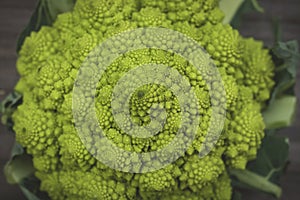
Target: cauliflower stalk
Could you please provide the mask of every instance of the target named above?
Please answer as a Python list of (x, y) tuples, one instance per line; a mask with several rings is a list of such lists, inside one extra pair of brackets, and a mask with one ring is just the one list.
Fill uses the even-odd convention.
[[(222, 21), (224, 16), (218, 5), (218, 0), (158, 0), (78, 0), (73, 11), (59, 15), (52, 27), (44, 26), (37, 32), (33, 32), (26, 39), (20, 51), (17, 67), (21, 77), (15, 89), (23, 95), (23, 102), (13, 114), (14, 128), (16, 139), (33, 157), (33, 163), (36, 170), (35, 174), (41, 181), (41, 190), (46, 191), (52, 199), (90, 199), (117, 200), (136, 199), (187, 200), (211, 199), (222, 200), (231, 199), (232, 188), (227, 169), (245, 169), (247, 162), (255, 159), (263, 137), (265, 127), (261, 113), (273, 87), (274, 65), (267, 49), (263, 48), (262, 42), (249, 38), (244, 38), (229, 25), (224, 25)], [(105, 149), (95, 149), (96, 141), (88, 141), (88, 146), (83, 145), (76, 131), (72, 114), (72, 89), (80, 67), (90, 52), (102, 42), (116, 34), (141, 27), (161, 27), (171, 29), (182, 33), (193, 39), (207, 51), (220, 72), (226, 93), (226, 125), (216, 145), (208, 155), (202, 158), (198, 155), (208, 130), (212, 104), (224, 100), (216, 98), (210, 99), (207, 84), (200, 73), (188, 62), (181, 57), (158, 49), (144, 49), (126, 53), (111, 64), (97, 86), (95, 106), (99, 123), (108, 138), (120, 148), (129, 151), (140, 153), (159, 150), (172, 141), (180, 125), (180, 108), (176, 96), (162, 86), (155, 84), (144, 85), (130, 99), (130, 113), (134, 122), (142, 126), (149, 124), (151, 120), (149, 111), (153, 104), (163, 105), (167, 113), (166, 124), (158, 134), (150, 138), (138, 138), (125, 134), (114, 121), (110, 103), (113, 87), (121, 76), (136, 66), (151, 63), (168, 65), (175, 69), (189, 81), (197, 96), (201, 118), (195, 138), (185, 154), (173, 163), (156, 171), (144, 173), (129, 173), (112, 169), (97, 160), (91, 153), (110, 153)], [(85, 114), (84, 104), (77, 104), (84, 118)], [(139, 168), (156, 163), (140, 163)], [(130, 162), (124, 168), (132, 167)], [(87, 127), (92, 131), (96, 127)]]

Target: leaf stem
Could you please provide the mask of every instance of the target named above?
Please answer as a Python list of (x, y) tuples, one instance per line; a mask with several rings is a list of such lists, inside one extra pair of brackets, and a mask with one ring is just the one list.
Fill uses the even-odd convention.
[(275, 184), (271, 182), (265, 177), (263, 177), (259, 175), (248, 170), (244, 170), (230, 169), (229, 172), (232, 176), (234, 176), (240, 181), (252, 187), (253, 188), (269, 193), (273, 194), (274, 195), (278, 198), (280, 198), (282, 191), (280, 187)]
[(268, 180), (272, 177), (273, 174), (280, 171), (281, 170), (283, 169), (281, 168), (275, 168), (277, 169), (272, 169), (265, 178)]
[(251, 0), (253, 7), (259, 12), (263, 13), (264, 11), (264, 10), (259, 4), (257, 1), (258, 0)]

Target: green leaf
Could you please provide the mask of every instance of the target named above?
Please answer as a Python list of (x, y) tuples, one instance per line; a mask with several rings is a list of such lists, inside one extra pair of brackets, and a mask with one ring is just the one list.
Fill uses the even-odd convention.
[[(258, 12), (263, 13), (264, 11), (264, 10), (259, 4), (257, 1), (258, 0), (244, 0), (242, 4), (241, 4), (233, 17), (231, 18), (230, 23), (234, 28), (238, 28), (241, 22), (243, 16), (248, 13), (251, 12)], [(228, 0), (227, 1), (233, 2), (236, 0)]]
[(286, 94), (293, 95), (295, 95), (294, 88), (295, 82), (296, 84), (296, 79), (297, 71), (299, 67), (299, 61), (300, 57), (298, 43), (297, 41), (289, 41), (287, 42), (278, 42), (272, 50), (273, 58), (274, 61), (276, 66), (275, 71), (275, 83), (276, 83), (271, 95), (271, 98), (269, 102), (270, 105), (278, 98)]
[(35, 170), (32, 163), (32, 159), (29, 155), (25, 154), (23, 149), (22, 146), (17, 143), (16, 143), (13, 148), (11, 157), (7, 164), (5, 165), (4, 172), (5, 175), (8, 183), (13, 184), (20, 184), (24, 178), (25, 178), (33, 174)]
[(4, 173), (6, 177), (8, 183), (13, 184), (18, 184), (21, 190), (25, 196), (28, 200), (50, 200), (50, 199), (46, 193), (40, 191), (40, 182), (34, 175), (35, 169), (32, 162), (32, 157), (26, 153), (21, 145), (17, 143), (15, 143), (12, 150), (10, 159), (5, 166), (4, 171)]
[(49, 14), (51, 18), (52, 22), (56, 19), (57, 15), (67, 12), (72, 10), (75, 4), (76, 0), (44, 0), (48, 8)]
[(232, 176), (236, 178), (235, 183), (236, 187), (246, 188), (250, 188), (272, 194), (278, 198), (281, 196), (281, 188), (278, 186), (280, 177), (284, 171), (286, 167), (288, 162), (289, 144), (288, 139), (283, 137), (279, 137), (273, 134), (266, 136), (263, 141), (262, 145), (258, 153), (256, 160), (249, 162), (246, 170), (242, 170), (230, 169), (229, 172)]
[(62, 13), (67, 12), (72, 10), (76, 0), (39, 0), (34, 12), (32, 15), (30, 20), (28, 24), (19, 37), (17, 44), (17, 51), (18, 53), (26, 37), (30, 35), (30, 33), (34, 31), (38, 31), (42, 26), (47, 25), (52, 25), (58, 15)]
[(224, 12), (225, 16), (223, 23), (226, 24), (230, 23), (236, 14), (241, 5), (243, 4), (245, 0), (221, 0), (219, 5), (221, 10)]
[(19, 104), (20, 105), (22, 102), (22, 95), (19, 93), (14, 91), (10, 94), (1, 102), (0, 103), (0, 113), (2, 114), (1, 121), (4, 125), (5, 125), (10, 129), (11, 129), (13, 125), (12, 116), (13, 113)]
[(252, 162), (250, 162), (247, 168), (252, 171), (257, 173), (267, 178), (268, 180), (273, 182), (279, 184), (279, 180), (288, 162), (289, 148), (289, 142), (288, 138), (276, 136), (277, 135), (273, 134), (271, 135), (266, 135), (266, 136), (263, 141), (262, 146), (258, 153), (256, 160)]
[(270, 105), (268, 107), (263, 113), (263, 116), (266, 127), (266, 129), (270, 130), (271, 129), (277, 129), (287, 127), (291, 125), (294, 121), (296, 111), (296, 107), (297, 99), (295, 96), (290, 96), (286, 95), (277, 99)]

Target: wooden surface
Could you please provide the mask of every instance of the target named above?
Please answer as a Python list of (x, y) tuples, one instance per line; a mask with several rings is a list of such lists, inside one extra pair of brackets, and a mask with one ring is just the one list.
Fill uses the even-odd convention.
[[(0, 0), (0, 101), (5, 95), (11, 91), (18, 78), (15, 68), (16, 57), (15, 46), (18, 35), (22, 30), (24, 26), (28, 21), (36, 2), (35, 0)], [(272, 17), (277, 17), (281, 18), (283, 24), (284, 36), (285, 40), (296, 39), (300, 41), (300, 0), (261, 0), (263, 6), (265, 7), (266, 15), (258, 14), (250, 14), (245, 17), (245, 21), (241, 28), (241, 33), (245, 36), (255, 36), (255, 38), (263, 40), (270, 46), (273, 40), (271, 21)], [(287, 200), (296, 200), (300, 199), (300, 136), (300, 125), (299, 109), (294, 127), (283, 130), (281, 134), (289, 136), (291, 142), (290, 157), (291, 163), (286, 174), (283, 178), (283, 195), (282, 199)], [(9, 185), (6, 182), (2, 170), (9, 156), (10, 149), (13, 142), (13, 136), (7, 132), (5, 128), (0, 125), (0, 200), (22, 200), (24, 198), (18, 187)], [(261, 200), (268, 199), (274, 199), (264, 195), (259, 195), (252, 193), (247, 193), (246, 199), (252, 200), (257, 199)], [(297, 86), (297, 94), (299, 99), (299, 86)], [(298, 80), (300, 79), (298, 75)]]

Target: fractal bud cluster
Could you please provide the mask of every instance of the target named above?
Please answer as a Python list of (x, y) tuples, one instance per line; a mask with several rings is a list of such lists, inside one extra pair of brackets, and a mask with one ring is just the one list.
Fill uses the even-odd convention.
[[(59, 15), (52, 26), (44, 26), (37, 32), (33, 32), (26, 39), (20, 51), (17, 66), (20, 78), (15, 90), (23, 95), (23, 102), (13, 114), (14, 128), (16, 139), (33, 158), (33, 164), (36, 170), (35, 175), (41, 182), (40, 188), (48, 193), (51, 199), (77, 199), (124, 200), (128, 199), (195, 200), (204, 199), (229, 200), (232, 196), (231, 180), (228, 174), (228, 169), (244, 169), (249, 161), (255, 159), (263, 138), (265, 126), (261, 112), (269, 98), (273, 87), (274, 65), (268, 50), (263, 48), (263, 43), (250, 38), (243, 38), (236, 29), (222, 23), (224, 15), (220, 9), (218, 0), (78, 0), (73, 10)], [(217, 95), (211, 99), (207, 78), (182, 57), (170, 52), (159, 49), (142, 49), (128, 52), (117, 59), (107, 68), (104, 75), (97, 85), (95, 93), (95, 107), (99, 125), (107, 138), (119, 148), (140, 154), (160, 150), (172, 141), (180, 127), (181, 110), (177, 97), (166, 88), (158, 84), (148, 84), (141, 87), (132, 95), (129, 103), (131, 118), (138, 125), (145, 126), (151, 122), (150, 110), (160, 104), (167, 114), (164, 126), (156, 135), (146, 138), (140, 138), (129, 135), (116, 124), (112, 111), (111, 99), (114, 88), (120, 78), (135, 67), (147, 64), (163, 64), (177, 70), (190, 84), (196, 95), (200, 120), (193, 140), (183, 155), (175, 161), (160, 169), (142, 173), (130, 173), (132, 167), (136, 167), (140, 170), (157, 166), (157, 162), (141, 163), (126, 163), (126, 156), (119, 156), (120, 170), (113, 169), (96, 159), (94, 154), (107, 154), (114, 153), (98, 145), (99, 141), (87, 138), (84, 145), (76, 130), (72, 110), (76, 106), (82, 113), (82, 120), (87, 120), (84, 99), (77, 99), (74, 105), (73, 90), (80, 68), (94, 48), (106, 40), (125, 31), (148, 27), (158, 27), (177, 31), (194, 40), (205, 50), (220, 73), (225, 92), (216, 90), (216, 94), (226, 95), (225, 124), (221, 134), (212, 150), (204, 157), (199, 156), (200, 150), (205, 145), (209, 146), (209, 140), (204, 143), (210, 124), (212, 106), (225, 101)], [(91, 125), (84, 130), (92, 132), (97, 128)], [(167, 43), (171, 47), (177, 45), (175, 41)], [(96, 57), (90, 65), (99, 64)], [(127, 42), (120, 40), (120, 47)]]

